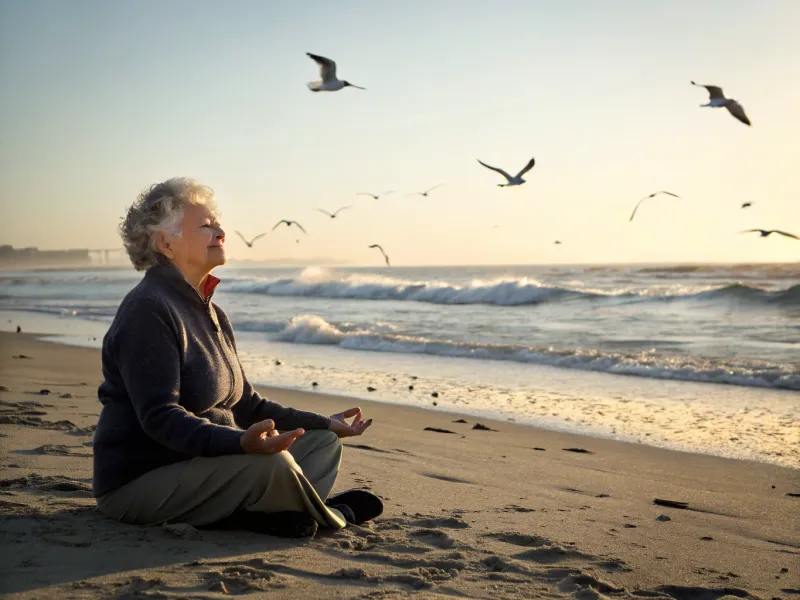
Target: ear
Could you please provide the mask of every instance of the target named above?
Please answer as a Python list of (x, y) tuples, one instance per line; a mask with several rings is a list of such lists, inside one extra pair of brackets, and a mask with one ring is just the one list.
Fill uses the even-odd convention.
[(161, 253), (166, 255), (170, 250), (169, 238), (165, 232), (161, 231), (156, 231), (154, 235), (153, 243), (155, 248)]

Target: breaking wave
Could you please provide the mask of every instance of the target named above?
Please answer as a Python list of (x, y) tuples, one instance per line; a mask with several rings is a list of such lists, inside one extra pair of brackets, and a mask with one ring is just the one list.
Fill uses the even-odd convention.
[(634, 353), (612, 352), (583, 348), (561, 348), (440, 340), (396, 334), (385, 324), (358, 327), (348, 324), (342, 326), (331, 323), (316, 315), (298, 315), (285, 324), (277, 334), (277, 340), (290, 343), (332, 345), (352, 350), (434, 355), (477, 359), (522, 362), (653, 378), (727, 384), (757, 387), (800, 390), (800, 371), (794, 366), (743, 360), (720, 360), (689, 356), (670, 356), (652, 351)]

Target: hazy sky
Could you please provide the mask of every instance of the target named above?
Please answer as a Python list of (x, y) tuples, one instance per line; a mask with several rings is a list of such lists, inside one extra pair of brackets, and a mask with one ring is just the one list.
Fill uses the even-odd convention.
[[(782, 228), (800, 234), (800, 35), (800, 4), (797, 0), (651, 1), (589, 0), (494, 2), (463, 0), (273, 2), (269, 1), (0, 1), (0, 242), (17, 246), (110, 248), (121, 246), (115, 228), (125, 208), (145, 186), (175, 175), (193, 176), (216, 190), (228, 234), (229, 256), (237, 258), (338, 257), (359, 264), (380, 264), (380, 256), (366, 245), (381, 242), (397, 265), (636, 261), (800, 261), (800, 241), (734, 233), (749, 227)], [(313, 94), (304, 85), (319, 75), (307, 51), (334, 58), (341, 77), (369, 89)], [(718, 85), (743, 105), (754, 125), (746, 128), (723, 109), (698, 108), (708, 96), (688, 80)], [(237, 228), (248, 236), (269, 229), (280, 218), (298, 219), (310, 233), (295, 244), (296, 234), (281, 228), (248, 250), (232, 232)], [(533, 155), (537, 163), (522, 187), (497, 188), (502, 178), (478, 165), (476, 158), (515, 172)], [(650, 200), (629, 224), (630, 210), (642, 196), (663, 188), (684, 196)], [(334, 222), (312, 209), (355, 204)], [(354, 193), (390, 189), (398, 192), (378, 201)], [(404, 194), (443, 183), (428, 199)]]

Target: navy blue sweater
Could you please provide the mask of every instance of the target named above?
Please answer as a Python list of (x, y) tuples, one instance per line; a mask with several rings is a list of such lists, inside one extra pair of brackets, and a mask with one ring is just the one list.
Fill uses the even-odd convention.
[(104, 379), (97, 392), (103, 405), (94, 438), (94, 496), (101, 496), (154, 469), (191, 458), (244, 453), (239, 441), (244, 429), (261, 420), (274, 419), (277, 430), (306, 429), (328, 429), (331, 419), (319, 414), (292, 409), (262, 398), (247, 381), (238, 359), (232, 327), (225, 313), (210, 300), (213, 288), (205, 299), (186, 280), (178, 269), (165, 262), (149, 269), (141, 281), (123, 300), (103, 341), (102, 364)]

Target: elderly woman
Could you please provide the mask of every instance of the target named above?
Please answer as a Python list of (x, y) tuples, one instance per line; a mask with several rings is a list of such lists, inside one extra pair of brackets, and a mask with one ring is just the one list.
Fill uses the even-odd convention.
[(341, 437), (361, 435), (371, 424), (356, 407), (330, 417), (282, 406), (260, 396), (245, 377), (237, 355), (234, 335), (228, 316), (210, 300), (219, 281), (210, 271), (225, 263), (225, 233), (219, 224), (212, 190), (189, 179), (179, 177), (150, 187), (130, 208), (119, 229), (134, 268), (146, 271), (143, 279), (125, 296), (103, 341), (102, 362), (104, 379), (98, 391), (102, 409), (94, 438), (94, 492), (101, 513), (125, 523), (144, 525), (181, 522), (197, 526), (225, 524), (280, 536), (311, 536), (320, 525), (335, 529), (374, 518), (383, 511), (379, 497), (362, 490), (351, 490), (330, 498), (342, 455)]

